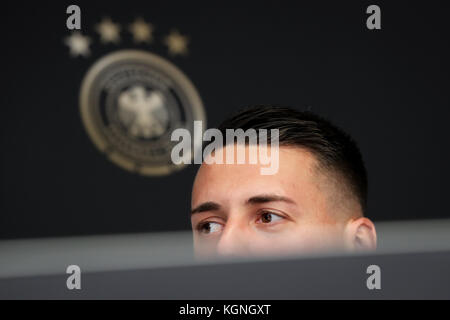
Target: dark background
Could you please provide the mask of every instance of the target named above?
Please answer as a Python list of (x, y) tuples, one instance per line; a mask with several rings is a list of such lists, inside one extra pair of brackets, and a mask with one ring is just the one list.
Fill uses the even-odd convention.
[[(328, 118), (354, 136), (361, 148), (369, 173), (369, 217), (376, 221), (450, 217), (448, 198), (450, 176), (448, 143), (449, 97), (449, 42), (448, 11), (443, 2), (377, 1), (314, 1), (290, 3), (276, 2), (265, 4), (238, 2), (180, 2), (158, 1), (24, 2), (17, 1), (1, 6), (2, 37), (1, 158), (1, 193), (0, 238), (38, 237), (174, 230), (188, 229), (191, 186), (197, 167), (193, 165), (167, 177), (144, 177), (126, 171), (111, 162), (93, 145), (81, 122), (78, 101), (81, 80), (91, 65), (106, 53), (125, 48), (141, 48), (160, 55), (174, 63), (192, 80), (204, 101), (209, 127), (215, 127), (228, 115), (246, 105), (269, 104), (293, 106), (300, 110), (309, 109)], [(96, 23), (107, 16), (124, 27), (140, 16), (155, 26), (155, 43), (135, 46), (129, 33), (123, 33), (120, 45), (102, 45), (94, 28)], [(82, 32), (93, 39), (90, 58), (71, 58), (63, 39), (70, 34), (66, 27), (66, 6), (78, 3), (82, 12)], [(173, 27), (190, 37), (188, 57), (170, 57), (161, 40)], [(371, 3), (381, 6), (382, 29), (371, 31), (366, 28), (366, 9)]]

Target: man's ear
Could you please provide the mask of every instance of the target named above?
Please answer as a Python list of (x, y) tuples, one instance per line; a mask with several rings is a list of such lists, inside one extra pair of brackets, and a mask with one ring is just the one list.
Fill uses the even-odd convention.
[(377, 245), (377, 237), (374, 223), (370, 219), (363, 217), (355, 219), (351, 219), (347, 224), (345, 230), (345, 239), (347, 248), (357, 251), (364, 250), (375, 250)]

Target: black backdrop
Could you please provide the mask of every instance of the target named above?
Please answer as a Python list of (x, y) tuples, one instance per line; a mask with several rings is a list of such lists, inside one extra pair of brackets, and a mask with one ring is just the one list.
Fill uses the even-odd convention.
[[(78, 99), (81, 80), (90, 66), (106, 53), (122, 48), (141, 48), (165, 57), (187, 74), (197, 88), (204, 102), (209, 127), (216, 127), (224, 117), (244, 106), (254, 104), (276, 104), (311, 110), (330, 119), (354, 136), (361, 148), (369, 173), (369, 215), (374, 221), (450, 217), (448, 195), (450, 178), (448, 142), (449, 98), (449, 48), (448, 15), (443, 2), (376, 2), (382, 9), (382, 30), (371, 31), (366, 28), (366, 8), (372, 2), (354, 1), (314, 1), (291, 3), (274, 2), (270, 4), (170, 2), (166, 1), (106, 1), (76, 2), (82, 9), (82, 32), (93, 38), (92, 55), (88, 58), (71, 58), (63, 39), (70, 33), (66, 28), (66, 7), (73, 2), (54, 1), (29, 3), (17, 1), (1, 5), (2, 34), (2, 142), (2, 181), (0, 227), (0, 238), (35, 237), (156, 231), (189, 229), (190, 188), (197, 168), (193, 165), (170, 176), (144, 177), (125, 171), (111, 162), (95, 148), (85, 131), (80, 118)], [(155, 25), (155, 44), (136, 46), (126, 34), (120, 45), (101, 45), (93, 26), (106, 16), (125, 26), (139, 16)], [(170, 57), (160, 39), (173, 28), (190, 37), (188, 57)]]

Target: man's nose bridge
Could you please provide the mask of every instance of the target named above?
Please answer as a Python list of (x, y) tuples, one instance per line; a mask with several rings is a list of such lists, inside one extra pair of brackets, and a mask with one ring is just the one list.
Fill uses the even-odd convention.
[(246, 246), (244, 232), (240, 226), (237, 221), (230, 219), (228, 223), (227, 223), (220, 239), (217, 246), (219, 253), (227, 254), (245, 250)]

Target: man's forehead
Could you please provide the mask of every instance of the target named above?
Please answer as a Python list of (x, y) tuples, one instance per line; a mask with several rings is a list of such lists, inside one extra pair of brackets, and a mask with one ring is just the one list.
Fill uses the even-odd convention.
[(226, 192), (230, 194), (234, 191), (244, 192), (249, 187), (261, 192), (265, 190), (273, 192), (278, 192), (285, 187), (294, 187), (302, 184), (311, 183), (314, 169), (317, 165), (317, 161), (313, 155), (307, 150), (295, 147), (285, 147), (283, 146), (279, 148), (279, 171), (273, 175), (261, 175), (260, 168), (262, 164), (209, 164), (203, 163), (199, 169), (194, 182), (193, 197), (203, 196)]
[(249, 160), (252, 155), (256, 157), (257, 162), (259, 162), (259, 152), (266, 152), (270, 156), (272, 148), (269, 146), (261, 146), (257, 144), (239, 143), (235, 143), (233, 144), (227, 144), (213, 149), (206, 153), (203, 164), (211, 163), (212, 158), (219, 160), (224, 163), (230, 162), (234, 163), (238, 163), (238, 156), (244, 156), (246, 163), (249, 163)]
[[(251, 173), (254, 171), (259, 173), (259, 167), (268, 165), (261, 161), (259, 154), (254, 164), (250, 160), (250, 155), (252, 148), (258, 148), (258, 146), (238, 145), (229, 145), (216, 150), (204, 158), (205, 160), (200, 167), (199, 172), (206, 171), (205, 169), (211, 170), (215, 173), (224, 170), (237, 170), (242, 169)], [(315, 155), (306, 148), (291, 146), (279, 146), (279, 161), (285, 171), (291, 168), (297, 168), (300, 166), (304, 169), (310, 170), (316, 168), (318, 165), (318, 161)], [(210, 160), (218, 155), (222, 155), (223, 159), (222, 163), (214, 163)], [(237, 157), (240, 152), (245, 155), (244, 163), (238, 163)], [(226, 157), (231, 153), (233, 156), (232, 161), (228, 164)], [(267, 149), (270, 155), (271, 149), (270, 145)]]

